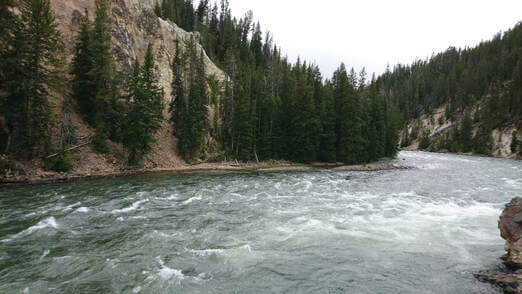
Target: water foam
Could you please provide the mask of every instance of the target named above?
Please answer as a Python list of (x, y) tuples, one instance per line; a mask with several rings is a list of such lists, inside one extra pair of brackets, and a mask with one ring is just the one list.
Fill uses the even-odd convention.
[(86, 213), (90, 211), (90, 209), (86, 207), (81, 207), (77, 209), (76, 210), (76, 211), (82, 213)]
[(44, 259), (50, 252), (50, 250), (48, 249), (46, 249), (40, 258), (40, 260)]
[(51, 228), (58, 229), (59, 226), (55, 218), (51, 216), (43, 220), (23, 231), (9, 238), (2, 240), (2, 242), (8, 242), (13, 240), (24, 236), (29, 235), (36, 231), (47, 228)]
[(76, 202), (78, 203), (75, 203), (64, 208), (63, 211), (69, 211), (73, 209), (74, 207), (82, 205), (81, 204), (81, 202)]
[(192, 203), (193, 201), (197, 201), (202, 200), (202, 197), (200, 196), (194, 196), (196, 197), (191, 197), (191, 198), (181, 203), (184, 205), (186, 205)]
[(185, 251), (198, 256), (204, 256), (217, 255), (221, 255), (225, 254), (225, 251), (222, 249), (208, 249), (198, 250), (185, 248)]
[(149, 201), (149, 199), (143, 199), (145, 200), (141, 200), (134, 203), (130, 206), (120, 209), (111, 210), (113, 214), (126, 213), (138, 209), (140, 205)]
[(180, 269), (174, 269), (169, 267), (165, 265), (162, 259), (159, 256), (156, 258), (161, 267), (158, 271), (157, 274), (158, 277), (164, 280), (169, 280), (175, 279), (177, 284), (178, 284), (182, 283), (180, 282), (185, 279), (185, 276)]

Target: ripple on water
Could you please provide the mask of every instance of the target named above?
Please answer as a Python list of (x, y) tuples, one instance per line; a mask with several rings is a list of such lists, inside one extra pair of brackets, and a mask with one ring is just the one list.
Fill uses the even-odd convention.
[[(416, 293), (420, 284), (441, 293), (495, 293), (474, 281), (469, 272), (498, 265), (503, 243), (498, 234), (497, 219), (503, 204), (511, 197), (522, 193), (521, 163), (514, 161), (407, 152), (402, 152), (399, 159), (413, 168), (409, 170), (359, 173), (328, 170), (302, 173), (259, 173), (231, 174), (217, 177), (208, 175), (164, 176), (82, 183), (59, 188), (31, 187), (0, 193), (4, 215), (0, 213), (0, 268), (4, 269), (0, 278), (0, 293), (21, 293), (26, 286), (30, 291), (43, 284), (34, 277), (43, 277), (47, 286), (57, 293), (66, 293), (92, 285), (106, 285), (115, 292), (146, 293), (176, 293), (281, 292), (320, 293), (332, 289), (352, 293)], [(27, 204), (27, 195), (39, 195)]]
[(9, 242), (15, 239), (17, 239), (24, 236), (29, 235), (36, 231), (48, 228), (58, 229), (60, 227), (59, 226), (55, 218), (51, 216), (43, 220), (21, 232), (6, 239), (2, 240), (2, 242)]
[(144, 203), (149, 202), (149, 199), (145, 199), (133, 203), (132, 205), (121, 209), (115, 209), (111, 211), (111, 213), (116, 214), (125, 213), (130, 212), (136, 210), (140, 207), (140, 205)]

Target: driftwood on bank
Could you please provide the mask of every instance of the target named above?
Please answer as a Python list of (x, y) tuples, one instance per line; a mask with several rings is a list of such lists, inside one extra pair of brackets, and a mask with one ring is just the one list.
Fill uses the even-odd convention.
[(50, 155), (45, 158), (49, 159), (55, 157), (63, 153), (72, 151), (88, 145), (92, 143), (93, 142), (92, 137), (88, 137), (86, 142), (80, 144), (69, 148), (61, 151), (57, 153)]

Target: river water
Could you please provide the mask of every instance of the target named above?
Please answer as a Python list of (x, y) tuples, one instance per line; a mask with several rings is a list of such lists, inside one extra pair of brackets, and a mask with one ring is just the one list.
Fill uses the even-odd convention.
[(401, 152), (396, 160), (413, 169), (375, 172), (350, 172), (321, 169), (309, 172), (237, 173), (144, 176), (132, 178), (52, 185), (0, 189), (0, 293), (500, 293), (496, 289), (473, 280), (472, 271), (501, 268), (498, 257), (503, 253), (503, 241), (499, 236), (497, 220), (505, 203), (515, 196), (522, 196), (522, 161), (414, 152)]

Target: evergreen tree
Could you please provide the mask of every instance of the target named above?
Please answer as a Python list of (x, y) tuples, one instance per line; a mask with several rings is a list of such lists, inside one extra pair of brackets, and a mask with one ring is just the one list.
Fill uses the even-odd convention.
[(134, 165), (138, 164), (142, 158), (151, 148), (151, 144), (155, 142), (154, 136), (157, 130), (160, 129), (163, 116), (163, 90), (157, 84), (155, 80), (154, 67), (154, 61), (152, 53), (152, 47), (149, 43), (143, 67), (141, 67), (138, 60), (135, 61), (132, 73), (126, 84), (126, 91), (128, 92), (126, 109), (127, 109), (122, 130), (123, 136), (122, 141), (124, 146), (129, 152), (129, 164)]
[(95, 98), (95, 85), (90, 74), (94, 67), (94, 58), (92, 50), (92, 24), (89, 19), (88, 12), (86, 9), (85, 15), (82, 19), (80, 32), (77, 38), (71, 70), (73, 77), (71, 82), (72, 86), (72, 96), (76, 101), (86, 121), (91, 125), (95, 126), (96, 110), (94, 96)]
[(321, 117), (322, 125), (322, 129), (320, 145), (319, 152), (319, 160), (326, 162), (336, 162), (336, 140), (337, 142), (335, 125), (336, 123), (336, 113), (335, 109), (331, 83), (328, 80), (324, 89), (322, 102), (323, 104), (322, 109), (323, 109)]
[(461, 123), (460, 132), (460, 146), (462, 151), (464, 152), (468, 152), (472, 151), (473, 140), (472, 129), (473, 127), (471, 118), (468, 113), (466, 113)]
[(7, 58), (7, 63), (15, 68), (5, 69), (14, 76), (9, 75), (7, 89), (8, 96), (6, 101), (13, 114), (6, 117), (11, 127), (13, 138), (12, 146), (17, 155), (29, 158), (36, 156), (42, 151), (47, 151), (51, 148), (50, 135), (51, 120), (50, 113), (50, 106), (48, 100), (52, 90), (59, 90), (62, 83), (62, 79), (60, 70), (61, 64), (58, 55), (64, 50), (61, 41), (61, 35), (57, 28), (57, 24), (49, 0), (23, 0), (20, 7), (21, 15), (21, 26), (15, 28), (13, 35), (15, 48), (10, 48), (11, 52)]
[(170, 104), (169, 112), (171, 113), (171, 121), (174, 127), (174, 135), (179, 136), (178, 132), (180, 131), (183, 119), (183, 113), (186, 112), (187, 104), (188, 104), (183, 76), (183, 72), (185, 71), (186, 67), (186, 60), (185, 56), (181, 50), (179, 46), (179, 42), (176, 42), (175, 50), (176, 52), (172, 64), (173, 77), (172, 84), (172, 100)]
[(420, 150), (424, 150), (428, 149), (431, 143), (430, 140), (429, 132), (427, 131), (425, 132), (424, 132), (421, 139), (419, 143), (419, 148)]
[(13, 136), (23, 128), (19, 125), (23, 121), (22, 104), (16, 101), (23, 99), (20, 88), (22, 85), (18, 81), (22, 73), (22, 69), (20, 65), (21, 53), (25, 43), (20, 20), (11, 12), (14, 7), (14, 2), (10, 0), (0, 1), (0, 116), (2, 119), (2, 127), (0, 131), (0, 152), (9, 153)]
[(386, 119), (387, 130), (386, 128), (385, 153), (385, 157), (395, 157), (397, 153), (398, 139), (398, 110), (391, 107), (387, 112)]
[(368, 138), (368, 146), (369, 160), (374, 161), (385, 156), (386, 128), (384, 111), (384, 107), (382, 97), (377, 93), (376, 88), (373, 85), (370, 91), (371, 98), (370, 107), (370, 118), (368, 130), (367, 134)]
[(349, 78), (343, 63), (334, 75), (334, 91), (337, 107), (337, 147), (337, 159), (347, 164), (352, 164), (364, 162), (363, 149), (365, 145), (365, 140), (362, 134), (361, 104), (358, 96), (354, 88), (356, 84), (355, 73), (352, 69), (352, 74)]
[(520, 145), (521, 145), (519, 141), (518, 142), (517, 133), (518, 132), (514, 131), (513, 130), (511, 143), (510, 146), (511, 152), (514, 154), (516, 154)]
[(491, 130), (488, 126), (484, 125), (483, 125), (479, 127), (479, 128), (473, 139), (473, 152), (479, 154), (487, 155), (491, 155), (491, 151), (493, 146), (493, 139), (491, 135)]
[(121, 106), (119, 102), (119, 75), (116, 71), (110, 45), (110, 36), (108, 33), (108, 21), (106, 0), (101, 0), (96, 2), (96, 16), (92, 32), (92, 37), (89, 50), (93, 57), (93, 63), (92, 67), (88, 73), (89, 84), (92, 85), (91, 92), (92, 106), (87, 109), (93, 109), (92, 120), (92, 126), (95, 127), (96, 133), (94, 144), (95, 150), (104, 153), (109, 151), (106, 144), (106, 139), (109, 138), (116, 140), (120, 139), (118, 135), (121, 120)]
[(181, 115), (181, 124), (177, 126), (178, 142), (178, 150), (184, 159), (189, 160), (195, 159), (201, 155), (204, 144), (205, 127), (207, 116), (207, 104), (208, 98), (206, 77), (202, 53), (198, 55), (193, 39), (187, 44), (187, 48), (190, 58), (190, 75), (189, 80), (190, 88), (188, 92), (188, 104)]

